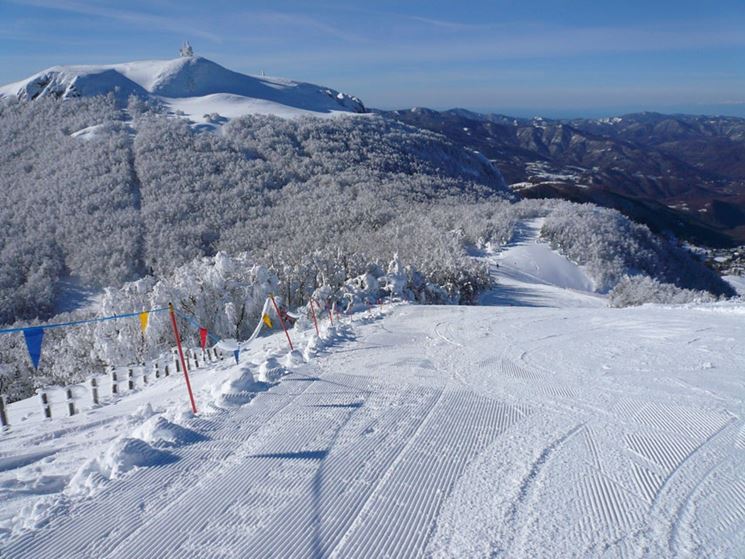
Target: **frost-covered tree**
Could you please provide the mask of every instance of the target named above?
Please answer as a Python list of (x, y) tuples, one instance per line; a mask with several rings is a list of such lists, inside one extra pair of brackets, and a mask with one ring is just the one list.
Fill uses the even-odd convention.
[(700, 303), (717, 301), (717, 297), (707, 291), (684, 289), (668, 283), (662, 283), (646, 276), (638, 276), (632, 277), (624, 276), (615, 286), (609, 295), (609, 302), (612, 307), (620, 307), (637, 306), (647, 303), (670, 304)]
[(541, 233), (553, 246), (575, 262), (586, 267), (601, 292), (609, 292), (625, 275), (645, 275), (684, 289), (705, 290), (717, 295), (733, 296), (735, 291), (714, 272), (704, 265), (688, 251), (652, 233), (646, 226), (632, 222), (618, 211), (587, 204), (580, 205), (563, 202), (557, 204), (547, 216)]

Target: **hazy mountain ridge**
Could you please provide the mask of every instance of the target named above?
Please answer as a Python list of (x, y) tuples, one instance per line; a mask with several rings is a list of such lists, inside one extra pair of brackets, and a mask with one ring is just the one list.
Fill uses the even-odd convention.
[[(604, 119), (553, 120), (540, 118), (528, 119), (492, 114), (484, 115), (460, 109), (439, 112), (418, 108), (384, 113), (404, 122), (441, 133), (459, 143), (479, 150), (499, 167), (508, 182), (516, 186), (524, 196), (547, 195), (579, 201), (589, 201), (616, 208), (660, 231), (669, 231), (698, 243), (717, 246), (742, 243), (745, 238), (745, 118), (642, 113)], [(661, 214), (660, 220), (649, 214), (650, 209)]]

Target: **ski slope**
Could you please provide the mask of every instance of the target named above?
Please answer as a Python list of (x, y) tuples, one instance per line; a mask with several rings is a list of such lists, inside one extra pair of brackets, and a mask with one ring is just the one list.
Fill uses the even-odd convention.
[[(193, 375), (200, 415), (190, 415), (181, 379), (173, 376), (72, 418), (41, 422), (22, 401), (27, 419), (0, 438), (0, 556), (5, 557), (491, 557), (736, 557), (745, 555), (745, 426), (743, 422), (745, 305), (735, 303), (681, 307), (608, 308), (601, 297), (583, 289), (582, 271), (537, 241), (539, 222), (526, 222), (512, 245), (501, 254), (484, 256), (502, 285), (478, 307), (387, 305), (346, 318), (334, 328), (326, 322), (320, 339), (309, 331), (291, 333), (302, 353), (287, 354), (282, 333), (257, 340), (238, 366), (227, 361)], [(555, 285), (557, 278), (572, 278), (574, 290)], [(260, 374), (273, 384), (255, 383)]]

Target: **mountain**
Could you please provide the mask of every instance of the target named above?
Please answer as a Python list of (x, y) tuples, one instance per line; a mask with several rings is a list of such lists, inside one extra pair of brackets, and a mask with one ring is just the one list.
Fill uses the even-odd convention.
[(494, 114), (481, 114), (461, 109), (443, 111), (415, 108), (383, 113), (403, 122), (440, 133), (463, 145), (479, 151), (495, 163), (510, 184), (525, 197), (556, 197), (582, 202), (591, 202), (615, 208), (661, 232), (669, 232), (695, 243), (713, 246), (724, 246), (745, 243), (745, 119), (736, 118), (644, 113), (604, 119), (555, 120), (540, 118), (526, 119)]
[[(342, 282), (387, 264), (395, 254), (426, 301), (471, 301), (489, 280), (470, 256), (470, 247), (496, 247), (510, 240), (516, 219), (556, 214), (551, 242), (579, 263), (592, 268), (602, 292), (608, 292), (626, 273), (640, 273), (677, 287), (727, 294), (729, 288), (699, 261), (616, 214), (557, 201), (510, 205), (515, 197), (492, 160), (498, 162), (513, 183), (517, 174), (569, 156), (575, 138), (590, 138), (602, 145), (611, 141), (565, 124), (552, 128), (498, 116), (452, 111), (442, 129), (450, 138), (422, 129), (441, 125), (444, 116), (431, 111), (409, 111), (418, 127), (399, 122), (405, 115), (338, 118), (277, 118), (302, 115), (355, 115), (365, 107), (353, 98), (309, 84), (239, 75), (203, 58), (189, 56), (169, 61), (138, 62), (105, 66), (70, 66), (54, 68), (2, 89), (9, 101), (0, 103), (0, 191), (14, 203), (0, 207), (0, 226), (6, 233), (0, 240), (0, 322), (51, 315), (55, 309), (70, 308), (70, 287), (87, 292), (152, 275), (159, 278), (200, 257), (249, 252), (257, 262), (278, 270), (288, 300), (303, 300), (310, 286)], [(685, 166), (664, 154), (659, 158), (667, 167)], [(629, 160), (642, 159), (643, 148), (628, 149)], [(597, 247), (608, 247), (617, 258), (611, 263)], [(220, 133), (199, 133), (203, 128), (219, 126)], [(591, 236), (595, 252), (582, 251)], [(181, 109), (190, 119), (173, 117)]]
[(219, 116), (229, 118), (250, 114), (273, 114), (284, 116), (311, 114), (320, 116), (341, 113), (364, 113), (366, 108), (359, 99), (326, 87), (284, 79), (244, 75), (227, 69), (203, 57), (192, 56), (166, 60), (151, 60), (109, 65), (56, 66), (40, 72), (24, 80), (0, 87), (0, 97), (15, 97), (24, 101), (46, 97), (71, 98), (113, 93), (118, 100), (125, 101), (130, 96), (153, 100), (174, 112), (182, 113), (198, 122), (215, 122)]
[[(471, 261), (456, 243), (450, 218), (436, 228), (429, 220), (434, 207), (455, 201), (511, 197), (500, 173), (485, 157), (433, 133), (376, 116), (336, 118), (283, 118), (267, 115), (247, 115), (222, 124), (219, 133), (205, 133), (184, 118), (175, 118), (149, 103), (120, 104), (109, 94), (61, 99), (47, 95), (32, 101), (0, 102), (0, 190), (11, 203), (0, 206), (0, 227), (5, 233), (0, 239), (0, 323), (31, 317), (49, 316), (55, 308), (67, 307), (71, 287), (86, 289), (114, 285), (150, 274), (162, 274), (199, 256), (250, 251), (254, 256), (291, 270), (312, 270), (323, 261), (319, 251), (327, 251), (330, 261), (343, 257), (344, 270), (365, 270), (368, 263), (386, 262), (397, 252), (406, 263), (439, 275), (443, 285), (456, 285)], [(301, 278), (296, 285), (309, 285), (307, 278)], [(334, 277), (324, 268), (321, 277)], [(303, 261), (313, 255), (311, 265)]]

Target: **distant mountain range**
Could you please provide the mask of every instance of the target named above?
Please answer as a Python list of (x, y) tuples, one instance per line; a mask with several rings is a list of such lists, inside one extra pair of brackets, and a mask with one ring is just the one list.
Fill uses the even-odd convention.
[(745, 244), (745, 118), (642, 113), (602, 119), (551, 120), (542, 118), (524, 119), (495, 114), (481, 114), (461, 109), (443, 111), (415, 108), (410, 110), (382, 111), (385, 115), (415, 126), (440, 133), (460, 144), (479, 151), (495, 163), (516, 192), (525, 197), (552, 197), (616, 208), (658, 232), (670, 232), (693, 243), (719, 247)]

